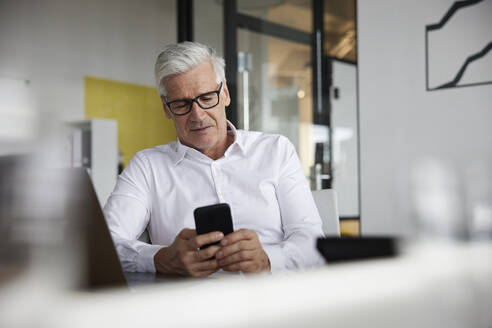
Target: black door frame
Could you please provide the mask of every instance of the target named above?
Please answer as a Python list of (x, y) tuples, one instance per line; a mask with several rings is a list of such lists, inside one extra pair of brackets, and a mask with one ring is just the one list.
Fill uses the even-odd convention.
[[(238, 124), (238, 112), (237, 85), (236, 76), (238, 64), (237, 57), (237, 28), (243, 29), (311, 46), (312, 51), (313, 83), (313, 123), (330, 126), (330, 117), (329, 86), (325, 77), (326, 69), (326, 62), (323, 57), (324, 39), (323, 0), (312, 0), (313, 12), (313, 32), (309, 33), (286, 26), (237, 12), (237, 0), (228, 0), (223, 2), (224, 20), (224, 56), (226, 64), (226, 77), (231, 98), (231, 103), (228, 118), (234, 124)], [(193, 41), (193, 0), (177, 0), (178, 16), (178, 42)]]
[[(331, 105), (329, 99), (329, 94), (330, 86), (326, 83), (332, 80), (326, 76), (328, 72), (324, 58), (324, 35), (323, 0), (312, 0), (313, 22), (313, 32), (311, 33), (296, 29), (252, 16), (238, 13), (237, 8), (237, 0), (226, 0), (224, 4), (224, 54), (226, 65), (226, 78), (228, 82), (228, 88), (231, 94), (231, 109), (229, 113), (230, 119), (233, 124), (238, 124), (237, 71), (238, 64), (237, 59), (237, 29), (240, 28), (270, 36), (286, 40), (311, 46), (312, 57), (311, 55), (313, 74), (312, 73), (313, 96), (313, 123), (323, 125), (330, 127), (331, 123)], [(332, 150), (332, 142), (331, 129), (329, 129), (329, 152), (331, 158)], [(326, 173), (332, 176), (331, 159), (328, 164), (328, 168)], [(326, 182), (325, 187), (330, 188), (332, 184), (331, 179)]]

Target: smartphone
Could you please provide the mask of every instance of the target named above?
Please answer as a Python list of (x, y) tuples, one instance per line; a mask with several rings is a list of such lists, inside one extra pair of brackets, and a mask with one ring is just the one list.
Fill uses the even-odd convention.
[[(231, 213), (229, 205), (225, 203), (216, 204), (197, 208), (194, 211), (194, 215), (196, 230), (198, 235), (207, 233), (215, 231), (221, 231), (225, 236), (233, 232), (233, 225)], [(213, 245), (219, 244), (219, 242), (214, 243), (202, 246), (200, 249), (203, 249)]]

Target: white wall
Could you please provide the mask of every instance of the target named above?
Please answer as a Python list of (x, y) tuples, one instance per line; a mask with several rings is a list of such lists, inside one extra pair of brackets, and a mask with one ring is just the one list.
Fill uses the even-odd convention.
[[(492, 160), (492, 133), (490, 125), (492, 121), (492, 84), (426, 92), (425, 59), (425, 25), (438, 22), (455, 1), (451, 0), (419, 0), (415, 1), (397, 0), (359, 0), (357, 8), (358, 30), (361, 175), (361, 222), (363, 234), (391, 233), (404, 234), (409, 232), (412, 222), (401, 201), (408, 203), (409, 199), (397, 199), (403, 188), (400, 178), (403, 172), (421, 158), (433, 157), (461, 172), (467, 167), (481, 160)], [(481, 8), (481, 14), (467, 21), (467, 26), (474, 26), (473, 30), (488, 34), (491, 42), (492, 6), (486, 5)], [(452, 44), (456, 47), (472, 43), (478, 36), (472, 34), (465, 36), (458, 34)], [(447, 61), (446, 53), (451, 53), (453, 49), (441, 48), (442, 61)], [(490, 61), (492, 52), (484, 60)]]
[(39, 112), (53, 112), (62, 119), (78, 120), (84, 118), (84, 90), (83, 77), (87, 75), (146, 85), (154, 85), (153, 65), (160, 48), (165, 44), (176, 41), (176, 0), (147, 0), (143, 1), (121, 0), (0, 0), (0, 78), (22, 79), (30, 81), (31, 101)]

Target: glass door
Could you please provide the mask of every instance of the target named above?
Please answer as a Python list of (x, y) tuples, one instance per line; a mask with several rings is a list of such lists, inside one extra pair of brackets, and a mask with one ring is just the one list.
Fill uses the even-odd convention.
[(313, 130), (312, 99), (312, 85), (311, 46), (243, 29), (238, 29), (238, 52), (239, 56), (237, 78), (238, 94), (238, 124), (240, 128), (284, 135), (295, 145), (304, 168), (306, 177), (310, 175), (310, 169), (313, 165), (314, 155), (314, 149), (312, 137)]
[[(321, 68), (320, 61), (316, 59), (316, 46), (321, 50), (321, 44), (316, 44), (313, 22), (313, 1), (262, 1), (239, 0), (225, 2), (226, 7), (224, 13), (231, 19), (225, 19), (225, 31), (234, 31), (229, 35), (225, 32), (226, 62), (236, 67), (227, 78), (235, 82), (236, 108), (236, 124), (243, 129), (286, 135), (295, 146), (301, 161), (306, 178), (310, 180), (313, 189), (329, 188), (331, 179), (329, 168), (329, 151), (330, 147), (329, 122), (322, 122), (319, 118), (326, 117), (328, 108), (319, 102), (323, 95), (320, 91), (316, 94), (317, 84), (322, 82), (312, 73)], [(316, 169), (317, 159), (321, 168)], [(320, 142), (327, 147), (319, 147)]]
[(359, 219), (358, 138), (356, 79), (355, 0), (202, 0), (198, 1), (184, 0), (192, 4), (193, 40), (211, 45), (226, 58), (226, 76), (232, 100), (227, 116), (240, 129), (255, 130), (286, 135), (295, 146), (312, 189), (335, 188), (338, 194), (341, 218)]

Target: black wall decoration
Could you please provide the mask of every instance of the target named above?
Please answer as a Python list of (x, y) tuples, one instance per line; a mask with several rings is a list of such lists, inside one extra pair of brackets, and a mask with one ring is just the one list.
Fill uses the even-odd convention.
[[(492, 84), (492, 0), (466, 0), (457, 1), (448, 9), (437, 23), (426, 25), (425, 33), (426, 90), (430, 91), (487, 84)], [(483, 65), (487, 64), (485, 69), (475, 70), (473, 73), (470, 69), (481, 61)], [(467, 74), (466, 79), (463, 78)]]

